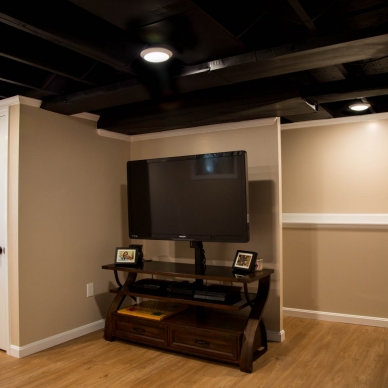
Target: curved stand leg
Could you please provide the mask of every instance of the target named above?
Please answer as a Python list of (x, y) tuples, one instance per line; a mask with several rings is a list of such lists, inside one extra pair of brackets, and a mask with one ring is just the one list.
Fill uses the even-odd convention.
[[(113, 325), (112, 314), (116, 312), (120, 307), (127, 295), (123, 295), (117, 294), (112, 302), (112, 303), (108, 311), (105, 322), (104, 338), (108, 341), (112, 341)], [(128, 273), (127, 278), (124, 284), (121, 288), (125, 287), (129, 287), (136, 279), (137, 275), (137, 273)]]
[[(240, 370), (244, 372), (251, 373), (252, 371), (254, 358), (255, 359), (267, 350), (267, 338), (265, 326), (261, 319), (264, 308), (268, 298), (270, 282), (270, 276), (260, 279), (257, 294), (245, 328), (241, 353), (240, 358)], [(264, 350), (258, 352), (258, 347), (264, 347)]]

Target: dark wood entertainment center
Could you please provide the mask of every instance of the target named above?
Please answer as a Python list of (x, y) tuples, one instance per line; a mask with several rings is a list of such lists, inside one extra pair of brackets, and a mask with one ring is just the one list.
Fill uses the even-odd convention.
[[(113, 270), (119, 287), (109, 291), (116, 294), (108, 312), (106, 319), (104, 336), (106, 340), (112, 341), (115, 337), (186, 354), (203, 357), (214, 360), (239, 365), (241, 371), (251, 373), (253, 366), (253, 361), (267, 350), (267, 339), (265, 326), (262, 320), (262, 315), (268, 296), (270, 285), (270, 276), (274, 271), (270, 269), (242, 274), (236, 274), (230, 267), (214, 266), (207, 266), (201, 271), (194, 265), (166, 262), (153, 261), (142, 263), (141, 267), (137, 268), (112, 264), (102, 266), (103, 269)], [(237, 283), (243, 287), (240, 301), (230, 304), (220, 302), (158, 295), (153, 293), (140, 293), (131, 289), (131, 285), (136, 281), (137, 274), (189, 279), (201, 284), (205, 281), (215, 281)], [(191, 306), (187, 310), (158, 321), (121, 314), (117, 313), (126, 297), (137, 297), (185, 304)], [(257, 293), (248, 293), (247, 284), (258, 281)], [(245, 308), (251, 308), (248, 318), (235, 313)], [(118, 271), (127, 272), (126, 281), (122, 285), (118, 276)]]

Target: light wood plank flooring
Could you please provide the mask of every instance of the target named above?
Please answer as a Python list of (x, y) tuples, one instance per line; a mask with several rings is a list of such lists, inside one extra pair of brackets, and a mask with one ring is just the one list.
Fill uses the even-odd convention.
[(269, 343), (269, 351), (255, 362), (252, 374), (243, 373), (236, 367), (162, 351), (122, 341), (105, 342), (102, 330), (21, 359), (17, 359), (0, 352), (0, 388), (65, 387), (108, 387), (112, 388), (131, 387), (141, 388), (146, 387), (194, 387), (203, 388), (250, 387), (282, 388), (303, 387), (346, 388), (344, 387), (388, 388), (388, 329), (286, 317), (284, 323), (286, 339), (283, 343)]

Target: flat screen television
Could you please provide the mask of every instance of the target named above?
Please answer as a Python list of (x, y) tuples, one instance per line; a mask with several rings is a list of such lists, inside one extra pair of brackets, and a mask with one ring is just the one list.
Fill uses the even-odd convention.
[(207, 242), (249, 242), (248, 180), (247, 175), (247, 156), (246, 151), (231, 151), (225, 152), (131, 161), (127, 162), (129, 238), (142, 239), (190, 241)]

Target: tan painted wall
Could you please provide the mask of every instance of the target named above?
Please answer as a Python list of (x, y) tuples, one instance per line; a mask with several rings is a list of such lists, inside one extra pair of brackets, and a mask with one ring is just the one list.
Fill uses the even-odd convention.
[[(126, 180), (125, 161), (128, 155), (128, 143), (98, 136), (96, 132), (96, 123), (78, 118), (64, 116), (28, 106), (21, 106), (20, 125), (19, 194), (19, 207), (18, 284), (20, 324), (17, 329), (17, 312), (12, 312), (12, 344), (21, 346), (98, 321), (105, 317), (112, 295), (107, 292), (114, 278), (112, 272), (102, 270), (101, 266), (113, 261), (115, 247), (128, 243), (126, 215)], [(86, 284), (93, 282), (95, 297), (86, 298)]]
[[(283, 209), (285, 213), (388, 213), (388, 154), (387, 150), (388, 138), (388, 120), (286, 130), (282, 132)], [(352, 228), (328, 228), (318, 227), (313, 229), (299, 228), (283, 230), (284, 268), (284, 307), (367, 316), (388, 318), (388, 229)]]
[(284, 229), (284, 306), (300, 309), (366, 316), (388, 318), (388, 235), (387, 230), (322, 229)]
[(388, 141), (388, 120), (380, 120), (309, 128), (282, 130), (283, 212), (288, 213), (388, 213), (388, 177), (387, 173), (388, 161), (387, 145)]
[[(282, 328), (282, 279), (281, 236), (280, 217), (281, 211), (280, 194), (280, 147), (278, 122), (271, 125), (250, 127), (224, 131), (138, 141), (131, 143), (131, 156), (132, 160), (237, 150), (247, 150), (248, 161), (251, 240), (247, 243), (232, 244), (222, 243), (204, 243), (204, 248), (206, 253), (207, 263), (211, 264), (217, 261), (222, 261), (231, 266), (237, 249), (246, 249), (250, 251), (257, 251), (264, 260), (265, 267), (276, 269), (272, 279), (271, 290), (264, 317), (267, 329), (279, 332)], [(190, 249), (188, 242), (179, 242), (143, 241), (145, 257), (163, 260), (185, 260), (194, 263), (194, 251)]]

